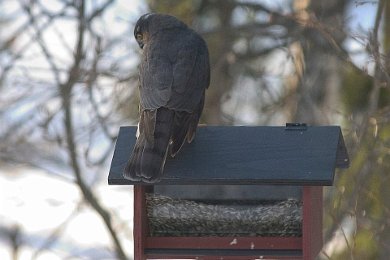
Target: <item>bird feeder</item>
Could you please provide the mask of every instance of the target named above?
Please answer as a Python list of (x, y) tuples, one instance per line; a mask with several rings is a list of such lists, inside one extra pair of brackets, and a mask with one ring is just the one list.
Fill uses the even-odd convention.
[(108, 180), (110, 185), (134, 185), (134, 258), (138, 260), (151, 259), (291, 259), (312, 260), (317, 256), (323, 245), (322, 230), (323, 186), (333, 185), (335, 168), (346, 168), (350, 164), (340, 127), (336, 126), (308, 126), (294, 123), (281, 127), (239, 127), (211, 126), (198, 128), (197, 135), (193, 143), (185, 146), (175, 158), (167, 160), (162, 180), (154, 185), (126, 180), (122, 176), (123, 169), (132, 151), (135, 141), (136, 127), (121, 127), (115, 149)]

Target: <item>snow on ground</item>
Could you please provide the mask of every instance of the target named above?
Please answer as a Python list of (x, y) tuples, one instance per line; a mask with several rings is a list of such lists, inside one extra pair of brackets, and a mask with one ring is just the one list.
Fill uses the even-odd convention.
[[(20, 239), (21, 243), (19, 255), (19, 260), (36, 259), (42, 260), (47, 259), (115, 259), (115, 256), (111, 239), (100, 217), (88, 206), (83, 201), (80, 193), (76, 185), (66, 180), (57, 177), (53, 177), (42, 171), (27, 169), (17, 169), (13, 171), (0, 171), (0, 259), (11, 259), (11, 245), (8, 233), (17, 226), (20, 231)], [(114, 226), (120, 236), (121, 241), (128, 255), (131, 256), (133, 251), (132, 232), (132, 186), (108, 186), (104, 178), (94, 189), (99, 199), (108, 210), (115, 213)]]

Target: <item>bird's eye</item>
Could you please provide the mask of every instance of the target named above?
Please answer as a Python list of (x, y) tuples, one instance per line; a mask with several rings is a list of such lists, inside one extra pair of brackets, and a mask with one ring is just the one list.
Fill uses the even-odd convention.
[(141, 33), (137, 33), (136, 36), (137, 41), (142, 41), (143, 37)]

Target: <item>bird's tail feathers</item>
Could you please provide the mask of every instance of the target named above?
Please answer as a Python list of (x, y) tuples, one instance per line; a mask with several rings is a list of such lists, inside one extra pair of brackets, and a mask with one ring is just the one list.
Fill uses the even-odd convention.
[(185, 142), (187, 138), (189, 126), (191, 125), (191, 121), (193, 120), (193, 114), (184, 111), (180, 112), (176, 111), (174, 121), (172, 132), (172, 141), (170, 145), (170, 156), (173, 157), (178, 153)]
[(134, 148), (133, 153), (125, 168), (124, 177), (131, 180), (137, 181), (141, 180), (145, 182), (155, 183), (160, 180), (163, 172), (170, 142), (172, 125), (173, 125), (174, 112), (165, 108), (160, 108), (155, 112), (156, 114), (155, 125), (152, 137), (146, 138), (145, 131), (141, 131)]

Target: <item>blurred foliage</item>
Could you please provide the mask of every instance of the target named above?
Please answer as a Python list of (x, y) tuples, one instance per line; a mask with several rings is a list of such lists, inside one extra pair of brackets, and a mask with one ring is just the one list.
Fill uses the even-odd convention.
[(196, 13), (201, 1), (185, 0), (161, 0), (159, 1), (147, 0), (150, 9), (157, 13), (163, 13), (170, 14), (175, 16), (187, 24), (192, 24), (193, 20), (197, 13)]
[(346, 217), (351, 218), (351, 221), (355, 222), (356, 228), (350, 241), (350, 250), (346, 250), (343, 255), (331, 259), (349, 259), (345, 256), (352, 252), (356, 259), (385, 259), (387, 258), (390, 224), (388, 220), (390, 216), (390, 203), (388, 199), (390, 196), (389, 184), (390, 186), (390, 134), (389, 109), (380, 113), (370, 119), (369, 126), (355, 154), (353, 154), (352, 164), (350, 168), (344, 172), (340, 174), (337, 183), (337, 192), (334, 193), (332, 198), (333, 202), (327, 213), (326, 223), (334, 221), (338, 222), (341, 218)]
[[(370, 35), (366, 41), (369, 56), (372, 60), (367, 60), (367, 66), (371, 61), (375, 68), (375, 74), (369, 75), (364, 67), (359, 69), (354, 66), (346, 65), (342, 75), (343, 76), (341, 96), (344, 107), (349, 118), (345, 120), (351, 160), (351, 167), (339, 175), (336, 184), (336, 192), (332, 196), (329, 202), (325, 222), (327, 226), (331, 223), (340, 223), (347, 218), (354, 224), (354, 228), (349, 234), (348, 246), (342, 252), (332, 255), (331, 259), (388, 259), (390, 251), (390, 221), (390, 203), (388, 199), (390, 195), (390, 133), (390, 91), (388, 77), (386, 70), (386, 56), (379, 58), (378, 51), (375, 51), (375, 42)], [(382, 33), (383, 41), (381, 52), (389, 54), (389, 46), (390, 34), (388, 23), (383, 23), (385, 28)], [(383, 12), (377, 12), (376, 22), (379, 30), (380, 14), (384, 20), (388, 21), (390, 14), (389, 2), (382, 1)]]
[[(371, 77), (359, 70), (355, 67), (347, 65), (343, 72), (342, 76), (343, 78), (342, 82), (341, 95), (342, 101), (348, 114), (353, 113), (362, 113), (367, 110), (369, 101), (369, 95), (373, 88), (374, 83)], [(385, 108), (390, 105), (390, 88), (381, 88), (380, 90), (378, 104), (379, 108)]]
[(352, 67), (346, 67), (343, 77), (343, 87), (342, 96), (343, 102), (346, 108), (349, 113), (354, 112), (362, 112), (367, 109), (368, 102), (368, 98), (369, 94), (372, 89), (373, 83), (371, 78), (367, 76), (362, 74), (361, 72), (356, 69)]

